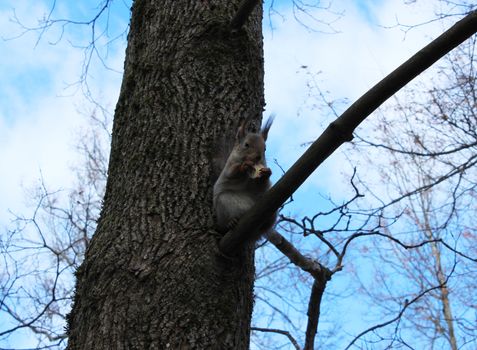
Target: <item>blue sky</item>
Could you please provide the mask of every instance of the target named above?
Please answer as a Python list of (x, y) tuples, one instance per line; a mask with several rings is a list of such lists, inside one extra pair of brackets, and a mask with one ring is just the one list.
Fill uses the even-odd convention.
[[(74, 83), (81, 79), (84, 51), (71, 45), (86, 45), (90, 37), (89, 27), (67, 26), (62, 40), (53, 45), (60, 36), (58, 26), (47, 32), (38, 42), (38, 32), (28, 32), (17, 38), (23, 30), (13, 19), (14, 11), (23, 24), (33, 27), (48, 13), (52, 1), (4, 1), (0, 6), (0, 36), (9, 40), (0, 40), (0, 49), (4, 54), (0, 58), (0, 158), (2, 162), (0, 192), (0, 225), (8, 221), (7, 209), (15, 211), (22, 208), (23, 186), (27, 187), (38, 178), (40, 168), (46, 180), (59, 187), (68, 186), (69, 166), (74, 163), (75, 130), (84, 122), (84, 116), (95, 107), (84, 96), (82, 87)], [(314, 139), (330, 120), (309, 107), (315, 102), (308, 98), (307, 73), (321, 72), (316, 79), (324, 90), (331, 91), (331, 98), (348, 98), (350, 102), (429, 40), (423, 34), (432, 35), (433, 29), (427, 25), (424, 31), (418, 28), (405, 37), (400, 30), (386, 30), (377, 26), (378, 23), (392, 24), (398, 14), (412, 23), (419, 20), (418, 11), (411, 12), (397, 0), (385, 2), (378, 1), (344, 2), (336, 11), (344, 11), (344, 16), (332, 25), (341, 33), (329, 35), (307, 30), (286, 13), (286, 2), (282, 1), (279, 9), (286, 16), (273, 16), (273, 33), (266, 17), (264, 22), (267, 112), (278, 114), (271, 132), (278, 142), (271, 139), (270, 158), (280, 158), (280, 164), (288, 167), (303, 151), (302, 143)], [(125, 40), (121, 37), (106, 52), (103, 46), (98, 45), (109, 69), (105, 69), (98, 59), (93, 59), (89, 69), (88, 85), (95, 100), (113, 111), (120, 84)], [(97, 6), (95, 1), (57, 2), (58, 18), (67, 18), (73, 14), (75, 19), (85, 20)], [(116, 1), (110, 14), (109, 35), (115, 37), (124, 31), (128, 20), (128, 8), (122, 1)], [(319, 175), (310, 183), (328, 188), (328, 180)], [(290, 129), (296, 131), (292, 137), (288, 133)], [(324, 17), (322, 10), (316, 17)], [(285, 138), (279, 134), (288, 134)]]
[[(0, 171), (2, 182), (0, 186), (0, 221), (2, 226), (8, 223), (8, 209), (16, 212), (23, 207), (24, 187), (30, 187), (39, 177), (40, 168), (48, 183), (61, 188), (68, 185), (71, 178), (69, 167), (74, 163), (75, 156), (73, 151), (78, 128), (83, 124), (85, 117), (95, 107), (84, 95), (84, 85), (75, 84), (80, 80), (84, 58), (84, 50), (72, 46), (69, 41), (76, 46), (86, 45), (90, 37), (90, 29), (81, 26), (67, 27), (62, 40), (57, 43), (60, 33), (59, 29), (55, 27), (38, 41), (38, 31), (28, 32), (18, 37), (24, 30), (12, 20), (14, 15), (13, 8), (20, 21), (27, 26), (36, 26), (39, 19), (44, 17), (51, 5), (51, 1), (41, 1), (19, 2), (11, 1), (0, 4), (0, 49), (3, 54), (0, 60), (0, 158), (3, 165)], [(118, 39), (113, 45), (108, 47), (106, 64), (113, 70), (105, 69), (94, 56), (89, 69), (88, 85), (94, 98), (112, 112), (118, 94), (124, 53), (124, 40)], [(120, 18), (111, 15), (111, 22), (116, 28), (113, 37), (127, 28), (128, 19), (124, 9)], [(59, 16), (65, 18), (79, 9), (61, 8), (64, 2), (58, 2)], [(84, 6), (86, 2), (70, 2)], [(99, 47), (105, 57), (105, 51), (100, 43)]]
[[(280, 1), (279, 9), (285, 17), (272, 16), (273, 32), (266, 16), (264, 23), (267, 113), (276, 113), (276, 119), (269, 136), (268, 157), (277, 160), (286, 170), (303, 152), (302, 143), (314, 140), (332, 119), (312, 106), (317, 103), (309, 95), (310, 74), (317, 74), (315, 80), (323, 91), (329, 91), (332, 99), (347, 99), (351, 102), (438, 34), (442, 28), (437, 24), (417, 28), (406, 35), (399, 29), (386, 29), (379, 25), (392, 25), (396, 18), (408, 23), (419, 23), (432, 15), (432, 1), (421, 0), (413, 7), (403, 5), (403, 0), (387, 1), (351, 1), (335, 2), (337, 12), (344, 11), (344, 15), (333, 24), (338, 34), (326, 34), (319, 31), (310, 31), (295, 21), (289, 11), (288, 2)], [(87, 44), (90, 37), (89, 28), (68, 26), (62, 38), (58, 27), (48, 32), (38, 42), (38, 32), (28, 32), (21, 36), (22, 29), (12, 20), (14, 12), (25, 25), (33, 26), (49, 11), (52, 1), (28, 0), (21, 1), (7, 0), (0, 3), (0, 50), (0, 203), (0, 230), (7, 228), (12, 218), (10, 212), (23, 213), (29, 210), (26, 206), (25, 193), (36, 184), (41, 174), (51, 188), (69, 188), (73, 179), (71, 168), (77, 158), (74, 148), (77, 141), (78, 129), (84, 127), (85, 117), (95, 107), (84, 94), (84, 85), (73, 84), (80, 79), (85, 52), (75, 46)], [(105, 69), (98, 59), (93, 59), (89, 69), (88, 85), (94, 99), (113, 112), (121, 81), (125, 43), (124, 37), (119, 37), (107, 51), (101, 44), (107, 41), (106, 36), (101, 39), (99, 47), (109, 69)], [(343, 153), (337, 152), (305, 184), (296, 195), (294, 209), (297, 215), (315, 212), (316, 192), (343, 196), (347, 191), (340, 174), (348, 170)], [(96, 0), (82, 1), (57, 1), (57, 16), (61, 18), (75, 17), (84, 20), (97, 6)], [(109, 35), (114, 38), (123, 32), (128, 22), (128, 3), (118, 0), (109, 14)], [(316, 16), (322, 18), (327, 15), (317, 11)], [(278, 178), (279, 171), (275, 167), (274, 180)]]

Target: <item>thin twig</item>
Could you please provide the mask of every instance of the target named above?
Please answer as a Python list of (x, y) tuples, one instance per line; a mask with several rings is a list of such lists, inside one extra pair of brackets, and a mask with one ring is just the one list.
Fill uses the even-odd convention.
[(281, 334), (286, 336), (294, 346), (296, 350), (301, 350), (301, 349), (298, 343), (288, 331), (286, 331), (278, 329), (274, 329), (255, 327), (251, 327), (252, 332), (253, 331), (268, 332)]
[(455, 263), (450, 275), (449, 274), (444, 282), (438, 285), (429, 288), (425, 290), (420, 293), (410, 301), (406, 299), (404, 300), (404, 304), (402, 308), (399, 312), (394, 318), (371, 327), (357, 335), (348, 345), (344, 350), (348, 350), (357, 340), (366, 334), (387, 326), (401, 319), (404, 313), (408, 307), (416, 302), (425, 295), (437, 289), (441, 289), (442, 287), (446, 285), (451, 275), (454, 271), (456, 265)]

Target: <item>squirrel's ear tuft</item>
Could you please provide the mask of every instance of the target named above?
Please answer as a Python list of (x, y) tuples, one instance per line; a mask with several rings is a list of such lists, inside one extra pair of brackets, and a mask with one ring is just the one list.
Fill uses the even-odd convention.
[(268, 136), (268, 133), (275, 117), (275, 115), (273, 114), (269, 116), (269, 117), (261, 129), (261, 134), (264, 140), (266, 141)]
[(239, 143), (245, 138), (246, 132), (246, 122), (247, 121), (243, 120), (240, 125), (237, 131), (236, 136), (236, 142)]

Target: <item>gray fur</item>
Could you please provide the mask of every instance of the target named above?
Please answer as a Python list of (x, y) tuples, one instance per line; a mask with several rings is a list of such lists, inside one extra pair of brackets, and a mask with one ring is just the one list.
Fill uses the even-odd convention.
[[(234, 146), (214, 186), (213, 195), (214, 206), (217, 222), (217, 229), (221, 232), (225, 232), (232, 228), (240, 217), (253, 206), (260, 196), (270, 188), (271, 184), (269, 179), (271, 172), (266, 163), (265, 156), (265, 143), (273, 118), (269, 118), (262, 129), (260, 133), (246, 133), (244, 123), (240, 126), (237, 132)], [(254, 167), (263, 168), (258, 174), (254, 171)], [(266, 231), (274, 222), (274, 217), (272, 224), (267, 224)]]

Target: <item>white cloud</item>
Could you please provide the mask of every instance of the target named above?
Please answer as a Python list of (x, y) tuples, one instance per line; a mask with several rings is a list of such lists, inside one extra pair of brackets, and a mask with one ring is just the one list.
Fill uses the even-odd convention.
[[(36, 44), (38, 32), (31, 32), (12, 40), (0, 41), (0, 52), (5, 53), (0, 56), (0, 185), (0, 226), (6, 225), (11, 217), (7, 210), (22, 211), (25, 196), (23, 186), (30, 187), (40, 178), (40, 169), (47, 182), (54, 189), (67, 187), (73, 181), (70, 167), (75, 161), (76, 155), (74, 149), (78, 128), (84, 123), (85, 117), (79, 111), (93, 109), (92, 105), (84, 96), (78, 85), (67, 87), (79, 79), (84, 58), (84, 52), (64, 40), (54, 45), (49, 45), (49, 39), (53, 38), (48, 33)], [(89, 83), (94, 96), (102, 105), (106, 105), (111, 109), (115, 105), (119, 89), (121, 75), (104, 69), (99, 64), (91, 65), (91, 77)], [(28, 2), (12, 3), (19, 17), (31, 20), (41, 18), (47, 9), (39, 2)], [(10, 20), (13, 13), (11, 9), (0, 10), (0, 32), (3, 37), (14, 37), (18, 32), (18, 25)], [(108, 64), (117, 69), (122, 70), (123, 50), (114, 48), (108, 58)]]

